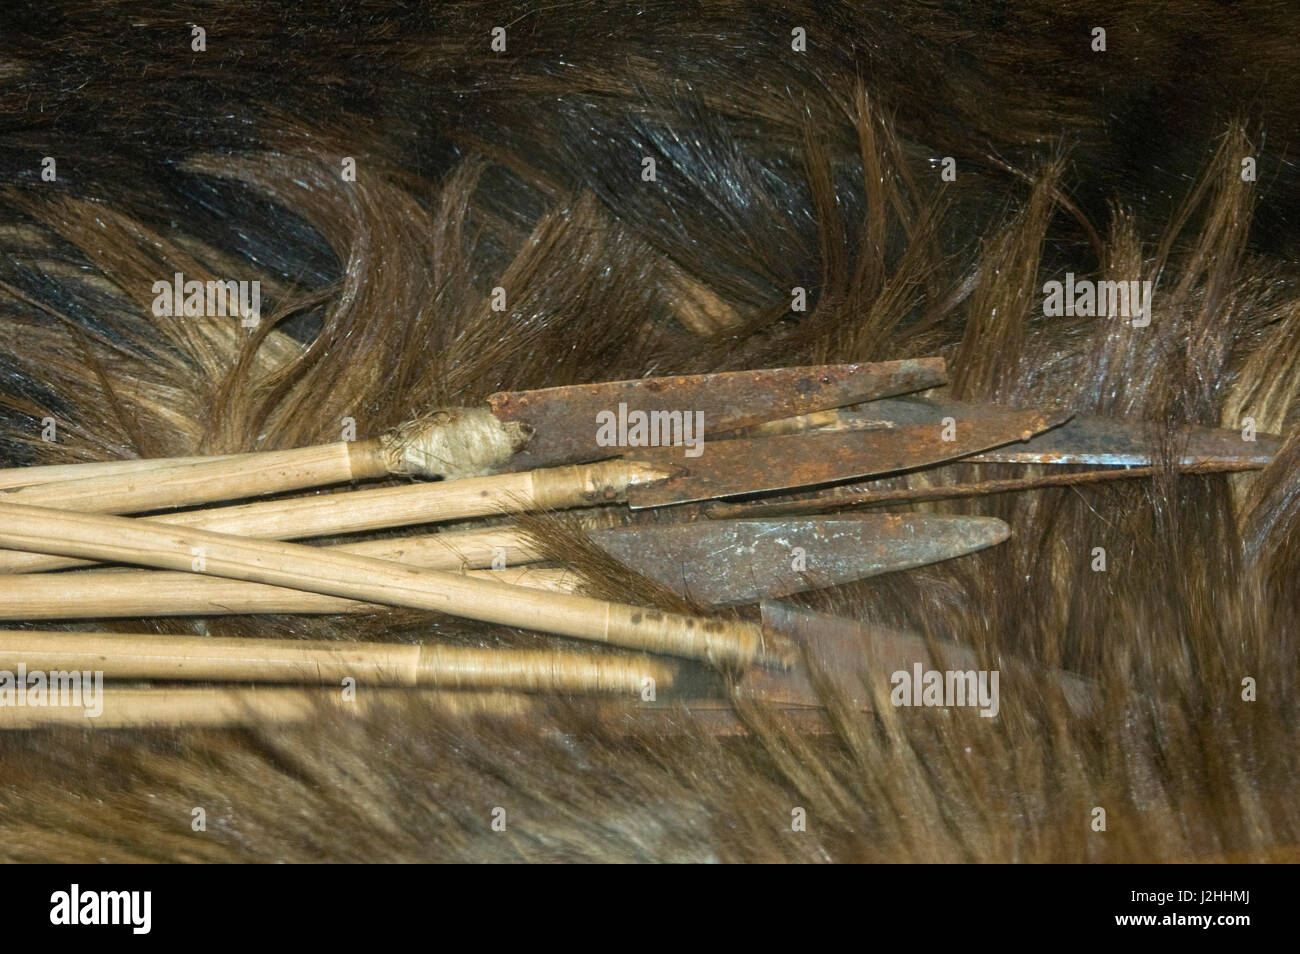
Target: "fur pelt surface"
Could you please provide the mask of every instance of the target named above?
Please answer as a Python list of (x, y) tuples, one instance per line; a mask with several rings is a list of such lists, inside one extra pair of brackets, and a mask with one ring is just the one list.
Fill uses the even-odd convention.
[[(526, 718), (465, 717), (416, 701), (299, 724), (234, 730), (48, 731), (0, 734), (0, 858), (10, 861), (1258, 861), (1294, 856), (1299, 843), (1300, 405), (1300, 173), (1299, 38), (1286, 3), (800, 2), (342, 3), (10, 3), (0, 10), (0, 458), (5, 465), (238, 452), (337, 440), (347, 417), (368, 437), (436, 405), (472, 405), (494, 391), (663, 374), (943, 354), (953, 397), (1129, 416), (1168, 431), (1187, 422), (1283, 434), (1283, 449), (1264, 471), (1232, 477), (1178, 475), (921, 505), (919, 509), (1000, 516), (1013, 530), (1003, 546), (946, 563), (801, 596), (805, 605), (1079, 673), (1100, 683), (1104, 704), (1076, 717), (1049, 695), (1005, 697), (996, 721), (918, 709), (852, 713), (827, 696), (831, 732), (810, 734), (759, 704), (737, 707), (743, 733), (717, 737), (683, 711), (656, 725), (627, 725), (578, 699), (542, 699)], [(433, 614), (396, 611), (359, 616), (82, 621), (66, 628), (351, 640), (441, 640), (479, 646), (569, 644)], [(1042, 314), (1042, 284), (1065, 274), (1154, 282), (1150, 326)], [(152, 284), (173, 276), (261, 281), (260, 326), (154, 316)], [(610, 509), (529, 521), (579, 567), (597, 563), (581, 527), (623, 518)], [(610, 573), (600, 596), (662, 604), (665, 594), (629, 573)], [(1014, 468), (968, 465), (969, 476), (1011, 477)], [(791, 311), (792, 288), (807, 289), (808, 310)], [(791, 831), (793, 809), (806, 810), (807, 831)]]

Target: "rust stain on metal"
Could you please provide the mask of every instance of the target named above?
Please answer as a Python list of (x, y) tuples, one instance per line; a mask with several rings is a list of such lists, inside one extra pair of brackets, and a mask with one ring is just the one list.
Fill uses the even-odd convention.
[(710, 522), (681, 525), (652, 525), (591, 531), (591, 539), (619, 561), (701, 605), (737, 605), (912, 568), (971, 553), (1004, 541), (1011, 532), (1005, 523), (997, 518), (911, 514), (883, 515), (871, 514), (834, 518)]
[[(1060, 427), (1033, 437), (1022, 445), (1003, 446), (971, 457), (969, 462), (998, 462), (1032, 464), (1075, 464), (1105, 466), (1146, 466), (1160, 463), (1162, 427), (1146, 421), (1096, 416), (1078, 415)], [(1239, 431), (1190, 425), (1180, 428), (1169, 449), (1180, 467), (1220, 464), (1246, 469), (1266, 466), (1275, 455), (1282, 439), (1273, 434), (1257, 433), (1255, 441), (1245, 441)], [(841, 426), (878, 427), (882, 424), (896, 428), (936, 422), (945, 416), (960, 417), (979, 405), (917, 397), (876, 400), (858, 411), (841, 411)]]
[(680, 472), (665, 481), (629, 488), (628, 501), (633, 508), (658, 506), (801, 487), (813, 487), (865, 477), (905, 471), (949, 461), (1015, 441), (1064, 423), (1071, 413), (1057, 410), (1022, 410), (970, 404), (953, 416), (950, 427), (940, 422), (885, 430), (799, 434), (740, 440), (706, 441), (698, 458), (683, 458), (680, 448), (637, 450), (627, 454), (628, 459), (676, 464)]
[(616, 457), (628, 448), (598, 444), (598, 413), (676, 412), (680, 415), (703, 413), (703, 434), (717, 434), (773, 420), (938, 386), (946, 381), (942, 358), (922, 358), (897, 361), (743, 371), (700, 375), (649, 378), (495, 394), (487, 399), (492, 411), (500, 420), (526, 423), (536, 431), (530, 443), (513, 458), (506, 469), (515, 471)]
[[(1139, 466), (1158, 464), (1162, 455), (1160, 433), (1149, 423), (1099, 417), (1077, 417), (1058, 430), (1041, 435), (1022, 446), (1001, 448), (978, 455), (974, 460), (981, 462)], [(1174, 435), (1168, 451), (1181, 468), (1215, 464), (1264, 467), (1272, 460), (1280, 444), (1280, 437), (1259, 433), (1254, 441), (1245, 441), (1239, 431), (1187, 425)]]
[[(940, 480), (931, 486), (903, 488), (883, 487), (874, 482), (840, 485), (820, 491), (780, 496), (753, 501), (731, 502), (712, 502), (705, 507), (705, 513), (711, 519), (773, 517), (779, 515), (809, 514), (852, 507), (961, 498), (1156, 476), (1162, 471), (1160, 467), (1113, 467), (1105, 470), (1059, 473), (965, 483), (944, 483), (941, 475), (953, 469), (943, 467), (927, 472)], [(1228, 461), (1180, 465), (1179, 473), (1199, 474), (1232, 472), (1255, 469), (1258, 465)]]

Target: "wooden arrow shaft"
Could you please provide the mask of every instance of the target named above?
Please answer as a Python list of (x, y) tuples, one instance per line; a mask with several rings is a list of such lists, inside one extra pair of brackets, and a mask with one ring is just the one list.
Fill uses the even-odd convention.
[[(366, 612), (382, 609), (374, 604), (290, 589), (196, 574), (117, 568), (54, 574), (0, 574), (0, 619), (23, 620), (277, 613), (311, 613), (324, 614)], [(485, 579), (546, 589), (571, 590), (580, 582), (575, 573), (527, 566), (540, 556), (535, 544), (521, 531), (510, 526), (485, 530), (448, 532), (339, 545), (331, 549), (433, 569), (458, 570), (487, 567), (500, 557), (507, 568), (489, 572)]]
[(233, 455), (179, 457), (156, 459), (138, 459), (99, 461), (65, 464), (38, 465), (0, 469), (0, 489), (5, 489), (112, 476), (117, 477), (142, 474), (155, 471), (161, 467), (182, 464), (196, 464), (217, 461), (234, 462), (252, 460), (256, 453)]
[[(202, 529), (264, 539), (297, 539), (543, 509), (559, 509), (623, 500), (629, 485), (661, 478), (666, 471), (646, 464), (615, 460), (583, 465), (500, 475), (312, 496), (158, 515), (146, 518), (152, 523)], [(87, 561), (49, 555), (0, 552), (0, 572), (19, 573), (88, 565)]]
[(647, 678), (658, 688), (670, 687), (675, 669), (663, 660), (540, 650), (480, 649), (449, 646), (130, 634), (22, 630), (0, 632), (0, 670), (13, 672), (22, 664), (30, 671), (100, 671), (106, 679), (147, 679), (338, 684), (349, 677), (359, 684), (411, 686), (422, 685), (456, 689), (498, 688), (531, 691), (642, 692)]
[[(0, 620), (53, 620), (265, 614), (344, 614), (376, 612), (386, 608), (379, 604), (281, 587), (189, 573), (142, 570), (90, 570), (67, 574), (0, 574)], [(556, 592), (574, 592), (584, 581), (572, 570), (524, 565), (500, 570), (467, 570), (466, 577)]]
[(0, 498), (10, 502), (94, 512), (129, 513), (276, 493), (387, 476), (376, 441), (334, 443), (294, 449), (206, 459), (160, 460), (149, 468), (20, 487), (3, 494)]
[(184, 571), (194, 570), (198, 558), (207, 574), (372, 602), (436, 611), (499, 624), (734, 666), (745, 666), (766, 657), (761, 626), (739, 621), (686, 617), (569, 594), (542, 592), (320, 548), (246, 538), (128, 518), (94, 515), (0, 503), (0, 544), (11, 548)]

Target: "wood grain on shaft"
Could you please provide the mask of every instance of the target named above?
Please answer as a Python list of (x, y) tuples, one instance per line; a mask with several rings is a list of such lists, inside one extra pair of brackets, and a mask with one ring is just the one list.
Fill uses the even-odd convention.
[[(273, 586), (194, 574), (118, 568), (55, 574), (0, 574), (0, 619), (20, 620), (83, 619), (159, 616), (294, 613), (330, 614), (378, 611), (383, 606)], [(544, 588), (571, 589), (579, 582), (576, 576), (533, 568), (519, 568), (540, 557), (534, 542), (513, 526), (481, 530), (448, 532), (337, 545), (337, 550), (429, 568), (451, 570), (486, 567), (499, 556), (509, 569), (501, 570), (497, 581)]]
[(531, 691), (568, 691), (641, 693), (644, 679), (652, 678), (658, 688), (670, 687), (675, 669), (662, 660), (539, 650), (481, 649), (436, 645), (415, 645), (270, 639), (20, 630), (0, 632), (0, 670), (15, 671), (21, 663), (30, 671), (100, 671), (106, 679), (144, 679), (279, 682), (337, 684), (349, 676), (361, 684), (428, 686), (456, 689), (504, 688)]
[(140, 474), (179, 464), (192, 464), (216, 461), (237, 462), (247, 460), (257, 456), (253, 453), (234, 455), (181, 457), (154, 459), (134, 459), (86, 462), (81, 463), (41, 465), (0, 469), (0, 489), (4, 489), (98, 477)]
[[(622, 500), (630, 484), (658, 479), (666, 473), (647, 464), (617, 460), (527, 472), (321, 495), (159, 515), (147, 518), (150, 522), (267, 539), (297, 539), (541, 509), (558, 509)], [(0, 552), (0, 572), (28, 572), (84, 565), (89, 561), (32, 553)]]
[(506, 526), (485, 529), (422, 534), (417, 536), (376, 540), (334, 545), (330, 549), (436, 569), (484, 568), (500, 557), (508, 567), (541, 559), (540, 551), (530, 537), (514, 527)]
[(386, 475), (375, 454), (355, 449), (352, 443), (340, 442), (331, 444), (223, 458), (163, 463), (151, 469), (27, 486), (5, 492), (0, 498), (11, 502), (90, 512), (127, 513), (193, 505), (251, 496), (278, 493)]
[(251, 539), (130, 518), (93, 515), (0, 502), (0, 544), (13, 548), (189, 572), (199, 554), (207, 574), (398, 606), (436, 611), (489, 622), (728, 665), (745, 666), (765, 656), (761, 626), (738, 621), (689, 617), (563, 593), (548, 593), (321, 548)]
[[(91, 570), (54, 574), (0, 574), (0, 619), (16, 620), (93, 619), (166, 616), (203, 616), (244, 614), (344, 614), (382, 611), (386, 606), (287, 588), (188, 573), (148, 570)], [(500, 570), (476, 570), (466, 573), (470, 577), (558, 592), (572, 592), (583, 583), (572, 570), (524, 565)]]

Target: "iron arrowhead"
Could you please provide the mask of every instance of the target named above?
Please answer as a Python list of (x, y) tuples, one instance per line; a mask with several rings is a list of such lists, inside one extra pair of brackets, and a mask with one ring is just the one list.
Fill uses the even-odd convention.
[(592, 540), (623, 563), (701, 605), (735, 605), (843, 583), (949, 559), (996, 545), (1009, 537), (1009, 527), (997, 518), (916, 514), (865, 514), (831, 518), (707, 521), (675, 525), (655, 525), (591, 531)]

